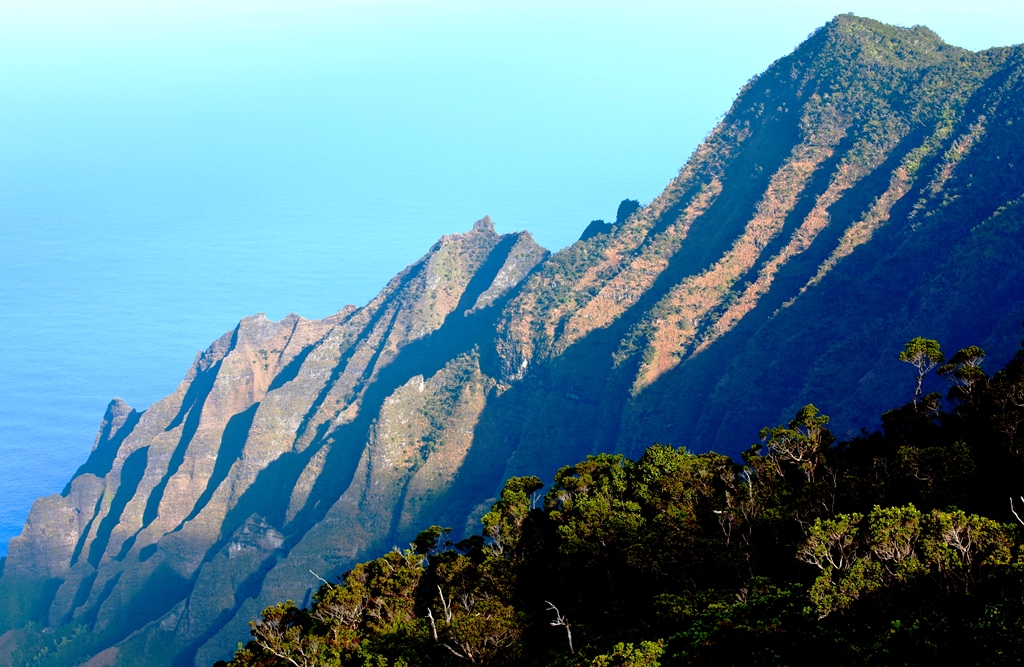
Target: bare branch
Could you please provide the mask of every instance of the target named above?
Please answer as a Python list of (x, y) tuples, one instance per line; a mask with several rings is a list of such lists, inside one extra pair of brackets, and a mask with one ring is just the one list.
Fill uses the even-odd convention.
[(452, 616), (451, 607), (451, 600), (446, 601), (442, 590), (440, 586), (437, 586), (439, 592), (444, 611), (445, 612), (446, 622), (451, 623)]
[(567, 620), (560, 612), (554, 604), (546, 600), (544, 601), (549, 605), (548, 610), (553, 610), (556, 615), (556, 620), (549, 624), (554, 627), (562, 626), (566, 629), (568, 642), (571, 654), (575, 653), (574, 652), (572, 641), (571, 631)]
[(468, 657), (460, 653), (452, 647), (447, 643), (441, 644), (457, 657), (464, 660), (468, 660), (472, 662), (472, 657), (471, 655)]
[(318, 575), (310, 569), (309, 571), (313, 576), (324, 584), (330, 587), (333, 585), (331, 584), (323, 578)]
[(257, 641), (257, 645), (281, 659), (286, 660), (297, 667), (302, 667), (302, 665), (289, 656), (285, 654), (279, 652), (275, 650), (268, 644), (261, 642)]
[(438, 635), (435, 623), (435, 620), (432, 614), (432, 609), (428, 608), (427, 616), (429, 620), (432, 632), (433, 637), (435, 641), (438, 641)]

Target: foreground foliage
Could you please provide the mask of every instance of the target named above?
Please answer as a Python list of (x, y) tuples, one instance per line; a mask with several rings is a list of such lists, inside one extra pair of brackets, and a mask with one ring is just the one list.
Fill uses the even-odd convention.
[[(975, 346), (957, 352), (947, 364), (935, 340), (911, 340), (901, 358), (915, 368), (907, 386), (912, 402), (883, 416), (883, 431), (837, 444), (827, 428), (828, 418), (808, 404), (787, 424), (763, 430), (740, 464), (725, 456), (653, 445), (637, 461), (604, 453), (560, 470), (546, 494), (538, 477), (511, 478), (483, 521), (483, 533), (453, 544), (449, 529), (431, 526), (408, 548), (356, 566), (336, 584), (324, 583), (306, 610), (287, 602), (266, 609), (230, 665), (364, 665), (373, 667), (431, 665), (547, 665), (638, 666), (716, 664), (885, 664), (1009, 664), (1024, 657), (1024, 565), (1021, 530), (1009, 499), (1020, 495), (1024, 454), (1024, 351), (991, 379), (980, 367), (985, 353)], [(948, 396), (921, 393), (922, 381), (932, 369), (951, 383)]]

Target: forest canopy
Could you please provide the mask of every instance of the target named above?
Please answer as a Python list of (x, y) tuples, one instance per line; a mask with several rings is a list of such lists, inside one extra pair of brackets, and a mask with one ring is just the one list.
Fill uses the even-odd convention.
[[(358, 565), (335, 582), (324, 582), (306, 610), (289, 601), (267, 608), (252, 626), (253, 639), (234, 656), (233, 666), (593, 665), (602, 666), (819, 664), (825, 655), (831, 664), (1009, 664), (1024, 656), (1024, 563), (1021, 552), (1021, 473), (1024, 466), (1024, 347), (1007, 366), (990, 377), (982, 368), (984, 352), (975, 346), (958, 351), (947, 361), (936, 341), (915, 337), (898, 357), (912, 366), (907, 383), (909, 403), (882, 415), (883, 429), (838, 443), (828, 429), (829, 418), (807, 404), (786, 424), (765, 428), (739, 462), (717, 453), (697, 454), (655, 443), (636, 460), (603, 453), (559, 470), (547, 492), (538, 477), (510, 478), (475, 536), (453, 543), (450, 529), (432, 525), (407, 548)], [(922, 379), (934, 371), (949, 382), (948, 394), (921, 394)]]

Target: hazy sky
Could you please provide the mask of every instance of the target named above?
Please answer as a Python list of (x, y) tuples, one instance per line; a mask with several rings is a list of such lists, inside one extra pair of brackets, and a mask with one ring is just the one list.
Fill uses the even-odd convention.
[[(249, 152), (243, 176), (256, 197), (300, 197), (294, 185), (281, 184), (298, 164), (324, 163), (323, 181), (304, 183), (299, 189), (335, 187), (357, 170), (361, 191), (372, 197), (411, 177), (430, 186), (409, 194), (451, 198), (453, 222), (491, 213), (505, 230), (531, 224), (541, 241), (556, 248), (572, 240), (576, 231), (558, 230), (559, 218), (573, 216), (573, 225), (614, 208), (609, 200), (601, 211), (550, 208), (574, 175), (592, 180), (613, 199), (628, 196), (649, 200), (680, 165), (746, 79), (786, 53), (835, 14), (849, 11), (899, 25), (927, 24), (951, 43), (975, 49), (1024, 41), (1024, 3), (987, 1), (757, 2), (422, 2), (377, 0), (370, 2), (179, 0), (173, 2), (0, 0), (0, 134), (1, 196), (35, 191), (53, 172), (92, 173), (96, 181), (76, 179), (76, 186), (103, 188), (104, 174), (134, 163), (134, 191), (153, 191), (153, 197), (190, 197), (197, 183), (214, 183), (225, 169), (240, 174), (232, 156)], [(542, 162), (543, 180), (505, 174), (500, 162), (516, 169)], [(505, 183), (505, 196), (495, 197), (480, 183), (479, 168)], [(397, 218), (408, 204), (399, 190), (387, 193)], [(607, 165), (581, 175), (579, 164)], [(645, 165), (639, 178), (630, 158)], [(550, 178), (561, 169), (565, 180)]]

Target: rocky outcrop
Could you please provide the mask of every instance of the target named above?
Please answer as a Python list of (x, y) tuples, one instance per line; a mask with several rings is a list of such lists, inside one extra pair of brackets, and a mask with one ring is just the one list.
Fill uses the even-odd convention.
[(264, 606), (289, 598), (304, 604), (321, 579), (336, 577), (357, 561), (410, 541), (420, 526), (437, 523), (475, 532), (482, 509), (507, 476), (551, 473), (597, 450), (631, 453), (655, 441), (736, 454), (766, 425), (780, 423), (810, 400), (832, 416), (837, 432), (852, 432), (912, 394), (911, 380), (894, 358), (909, 337), (926, 334), (951, 348), (980, 344), (996, 366), (1016, 349), (1024, 310), (1024, 78), (1024, 54), (1019, 47), (974, 53), (948, 46), (926, 28), (901, 29), (843, 15), (747, 85), (733, 107), (659, 198), (644, 207), (626, 206), (614, 224), (592, 225), (579, 242), (551, 256), (526, 233), (499, 235), (486, 217), (466, 233), (445, 236), (361, 309), (349, 306), (325, 320), (247, 318), (198, 356), (176, 392), (141, 413), (115, 399), (104, 416), (93, 452), (61, 494), (36, 501), (22, 534), (11, 541), (0, 584), (0, 634), (0, 653), (14, 655), (40, 627), (68, 639), (50, 663), (207, 665), (230, 654)]
[[(4, 583), (50, 588), (35, 607), (45, 607), (45, 625), (87, 624), (103, 645), (117, 645), (117, 660), (125, 664), (198, 654), (211, 661), (232, 650), (256, 605), (310, 588), (312, 571), (334, 577), (358, 556), (402, 540), (446, 498), (473, 442), (473, 427), (496, 383), (481, 370), (480, 346), (512, 291), (547, 254), (527, 233), (499, 236), (485, 217), (467, 233), (443, 237), (424, 258), (401, 273), (365, 308), (348, 307), (326, 320), (308, 321), (293, 315), (274, 323), (259, 315), (247, 319), (200, 354), (176, 392), (140, 414), (118, 399), (108, 406), (92, 454), (61, 494), (38, 500), (21, 535), (10, 542)], [(155, 645), (174, 650), (152, 657)]]

